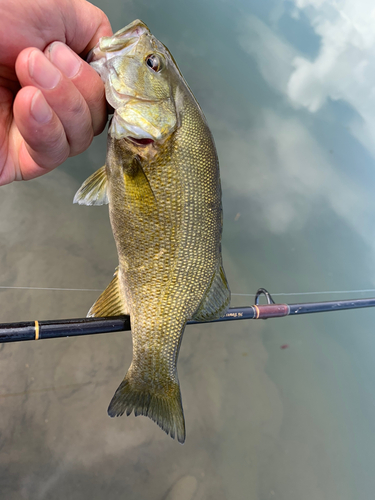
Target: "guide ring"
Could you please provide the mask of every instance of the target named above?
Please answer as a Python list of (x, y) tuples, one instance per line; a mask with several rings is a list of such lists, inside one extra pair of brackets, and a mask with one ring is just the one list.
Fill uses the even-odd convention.
[(256, 293), (255, 298), (255, 305), (259, 305), (259, 300), (262, 295), (264, 295), (267, 301), (267, 303), (268, 305), (273, 304), (275, 304), (275, 302), (272, 297), (270, 293), (265, 289), (263, 288), (259, 288)]

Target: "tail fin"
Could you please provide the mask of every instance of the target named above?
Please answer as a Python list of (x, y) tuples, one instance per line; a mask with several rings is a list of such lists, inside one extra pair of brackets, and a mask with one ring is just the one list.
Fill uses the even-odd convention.
[(140, 387), (133, 380), (128, 373), (116, 391), (111, 401), (108, 409), (108, 413), (110, 417), (120, 416), (124, 414), (130, 415), (134, 409), (135, 416), (142, 415), (147, 416), (155, 422), (168, 434), (174, 439), (176, 437), (182, 445), (185, 440), (185, 423), (182, 405), (179, 382), (170, 382), (167, 388), (157, 390), (149, 386)]

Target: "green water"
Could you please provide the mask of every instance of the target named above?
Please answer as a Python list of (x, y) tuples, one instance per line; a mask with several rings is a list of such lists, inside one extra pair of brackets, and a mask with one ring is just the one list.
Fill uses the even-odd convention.
[[(375, 313), (372, 309), (280, 319), (191, 326), (186, 329), (178, 366), (187, 427), (187, 441), (183, 447), (169, 438), (149, 419), (130, 417), (110, 419), (105, 411), (131, 360), (131, 336), (124, 333), (0, 346), (0, 491), (3, 499), (244, 500), (368, 500), (374, 496), (375, 378)], [(139, 17), (169, 47), (205, 113), (217, 144), (221, 166), (224, 213), (223, 255), (232, 292), (251, 296), (234, 295), (232, 305), (251, 304), (257, 287), (264, 286), (272, 293), (297, 292), (294, 296), (276, 296), (277, 300), (293, 302), (365, 297), (359, 293), (301, 296), (299, 292), (375, 289), (375, 174), (374, 170), (375, 100), (372, 87), (375, 74), (374, 23), (371, 8), (363, 3), (325, 0), (264, 1), (120, 1), (94, 2), (107, 13), (115, 31)], [(43, 178), (0, 188), (0, 285), (103, 289), (110, 280), (118, 261), (105, 207), (73, 207), (72, 198), (83, 180), (105, 162), (106, 138), (103, 133), (86, 152)], [(1, 290), (0, 322), (83, 317), (97, 296), (97, 292)]]

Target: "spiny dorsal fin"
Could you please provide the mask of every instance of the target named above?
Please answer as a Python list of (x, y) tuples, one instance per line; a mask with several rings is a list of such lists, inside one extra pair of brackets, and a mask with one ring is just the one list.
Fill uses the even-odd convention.
[(231, 295), (223, 267), (222, 263), (221, 261), (217, 270), (213, 277), (211, 284), (201, 302), (197, 310), (192, 319), (199, 321), (207, 321), (220, 318), (224, 315), (228, 307), (229, 307)]
[(90, 309), (86, 317), (105, 317), (112, 316), (129, 315), (129, 309), (127, 305), (126, 300), (120, 288), (120, 284), (118, 274), (120, 272), (116, 269), (113, 279)]
[(74, 198), (73, 203), (77, 203), (81, 205), (99, 205), (108, 204), (109, 200), (107, 194), (107, 183), (106, 166), (104, 165), (87, 179), (84, 182), (77, 192)]

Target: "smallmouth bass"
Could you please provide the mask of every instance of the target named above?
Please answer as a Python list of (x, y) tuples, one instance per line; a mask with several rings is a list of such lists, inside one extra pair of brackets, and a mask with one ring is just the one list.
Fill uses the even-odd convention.
[(133, 345), (133, 360), (125, 377), (110, 402), (108, 414), (113, 417), (131, 413), (148, 416), (166, 432), (181, 443), (185, 442), (185, 425), (176, 366), (185, 325), (189, 319), (212, 320), (224, 315), (230, 303), (230, 292), (223, 268), (221, 253), (222, 215), (219, 165), (213, 138), (201, 110), (168, 49), (152, 35), (145, 24), (138, 19), (110, 37), (103, 37), (91, 53), (90, 62), (100, 75), (105, 85), (107, 102), (115, 109), (109, 128), (106, 164), (85, 181), (76, 194), (73, 202), (85, 205), (100, 205), (108, 203), (111, 224), (118, 253), (119, 265), (111, 282), (89, 311), (88, 316), (103, 316), (130, 315)]

